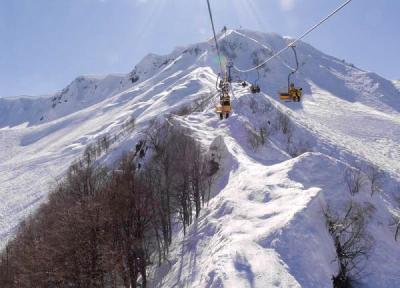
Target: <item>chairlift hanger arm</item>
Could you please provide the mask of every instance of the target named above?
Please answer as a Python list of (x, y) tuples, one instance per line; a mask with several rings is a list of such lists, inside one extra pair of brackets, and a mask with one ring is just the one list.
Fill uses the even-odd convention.
[(288, 78), (288, 91), (289, 89), (290, 83), (290, 79), (292, 75), (293, 75), (298, 71), (299, 67), (299, 65), (297, 53), (295, 47), (295, 45), (291, 45), (290, 47), (292, 48), (295, 58), (296, 64), (296, 68), (292, 71), (289, 73)]
[(296, 65), (296, 70), (295, 68), (294, 73), (296, 73), (298, 71), (299, 67), (299, 65), (297, 53), (295, 47), (296, 47), (295, 45), (291, 45), (291, 47), (294, 53), (295, 57)]
[(219, 88), (220, 78), (220, 74), (218, 73), (216, 84), (216, 90), (219, 92), (223, 91)]

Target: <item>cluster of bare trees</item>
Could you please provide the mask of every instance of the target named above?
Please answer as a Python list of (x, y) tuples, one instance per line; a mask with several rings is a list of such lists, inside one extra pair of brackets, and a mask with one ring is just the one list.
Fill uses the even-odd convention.
[(214, 97), (216, 96), (211, 93), (207, 93), (200, 96), (196, 98), (196, 99), (192, 101), (192, 103), (193, 104), (180, 106), (178, 110), (174, 111), (172, 114), (179, 116), (184, 116), (189, 115), (195, 112), (200, 112), (204, 111), (210, 101)]
[(334, 242), (339, 269), (338, 270), (338, 274), (332, 277), (333, 287), (336, 288), (352, 288), (363, 269), (363, 261), (365, 261), (372, 247), (373, 243), (372, 237), (368, 233), (366, 228), (374, 208), (371, 206), (362, 206), (354, 202), (350, 201), (346, 210), (342, 215), (334, 215), (328, 207), (324, 213), (328, 230), (332, 237)]
[(107, 153), (111, 145), (118, 141), (121, 137), (129, 133), (132, 133), (135, 127), (135, 119), (136, 118), (132, 117), (122, 124), (122, 129), (118, 133), (112, 136), (106, 133), (98, 137), (94, 143), (87, 145), (84, 153), (84, 157), (91, 159), (95, 159), (100, 157), (103, 153)]
[[(395, 241), (398, 241), (400, 237), (400, 215), (396, 214), (398, 215), (393, 215), (394, 225), (396, 226), (395, 231), (395, 237), (394, 235)], [(400, 195), (400, 186), (396, 186), (398, 187), (395, 190), (395, 195)], [(400, 209), (400, 197), (397, 197), (396, 200)]]
[(165, 230), (164, 228), (167, 239), (171, 240), (171, 224), (173, 215), (178, 215), (183, 225), (184, 231), (186, 234), (186, 227), (192, 223), (193, 212), (198, 218), (202, 205), (210, 198), (210, 188), (215, 175), (219, 168), (219, 165), (216, 159), (206, 157), (202, 151), (201, 147), (191, 136), (186, 134), (188, 132), (167, 123), (162, 124), (154, 120), (147, 132), (147, 140), (153, 151), (153, 157), (151, 162), (147, 169), (148, 173), (151, 173), (150, 178), (159, 180), (154, 183), (156, 190), (160, 190), (158, 194), (163, 195), (161, 205), (164, 214), (168, 215)]
[(110, 146), (113, 142), (109, 135), (108, 134), (104, 134), (96, 139), (95, 143), (87, 145), (85, 149), (84, 156), (85, 157), (90, 161), (99, 157), (105, 152), (108, 152)]
[(345, 169), (343, 177), (345, 186), (352, 197), (347, 204), (346, 210), (339, 214), (333, 213), (329, 206), (324, 212), (327, 228), (333, 239), (335, 247), (338, 266), (339, 266), (338, 273), (332, 277), (333, 288), (343, 288), (354, 287), (363, 270), (370, 251), (373, 246), (373, 239), (367, 230), (368, 223), (375, 209), (372, 204), (359, 204), (354, 201), (354, 196), (364, 188), (370, 188), (371, 197), (382, 190), (384, 174), (378, 167), (371, 165), (362, 166), (357, 163), (353, 163), (353, 166)]
[[(249, 135), (252, 133), (248, 133), (248, 138), (250, 143), (252, 147), (262, 145), (265, 143), (265, 139), (277, 132), (280, 132), (284, 138), (283, 140), (286, 141), (286, 147), (283, 147), (290, 156), (295, 157), (312, 150), (308, 142), (303, 141), (300, 139), (295, 139), (294, 134), (295, 128), (288, 114), (280, 110), (277, 110), (277, 116), (275, 120), (271, 123), (269, 120), (260, 126), (258, 135)], [(250, 107), (253, 111), (257, 111), (257, 106), (251, 100)]]
[(280, 111), (278, 111), (277, 124), (276, 122), (277, 127), (277, 131), (278, 130), (282, 131), (283, 134), (288, 136), (288, 138), (290, 138), (292, 137), (293, 129), (289, 116), (285, 113)]
[(286, 152), (288, 152), (292, 157), (296, 157), (300, 155), (304, 149), (304, 151), (308, 150), (302, 147), (297, 147), (294, 142), (293, 139), (294, 128), (289, 116), (284, 112), (277, 110), (278, 114), (277, 121), (275, 125), (275, 129), (282, 132), (282, 133), (286, 139)]
[(182, 223), (185, 231), (193, 218), (199, 216), (200, 209), (206, 200), (208, 188), (219, 167), (215, 160), (206, 158), (197, 143), (180, 129), (154, 122), (151, 128), (147, 130), (148, 141), (152, 148), (152, 158), (143, 169), (137, 169), (134, 152), (126, 154), (121, 160), (117, 168), (112, 170), (96, 165), (91, 150), (87, 150), (82, 158), (70, 167), (64, 180), (58, 184), (46, 203), (32, 216), (27, 219), (20, 225), (15, 239), (11, 241), (0, 255), (0, 287), (8, 288), (15, 287), (146, 287), (147, 279), (147, 269), (150, 264), (163, 261), (166, 257), (172, 234), (172, 225), (178, 221)]
[[(378, 167), (372, 164), (362, 167), (356, 164), (353, 164), (354, 167), (350, 167), (345, 170), (344, 177), (344, 181), (348, 189), (349, 193), (353, 196), (360, 191), (364, 186), (369, 188), (371, 197), (383, 191), (385, 176), (384, 172)], [(395, 226), (394, 237), (396, 242), (400, 237), (400, 216), (394, 213), (393, 218), (393, 223), (390, 224), (390, 226)], [(396, 187), (394, 195), (398, 195), (400, 191), (400, 187)], [(400, 197), (394, 200), (397, 200), (400, 204)], [(370, 184), (367, 186), (365, 185)]]
[(276, 129), (282, 132), (286, 139), (286, 151), (290, 156), (295, 157), (312, 150), (307, 142), (303, 141), (300, 139), (294, 139), (294, 127), (292, 122), (290, 119), (289, 115), (282, 111), (278, 111), (278, 116), (277, 120)]
[(395, 237), (395, 241), (398, 241), (399, 236), (400, 232), (400, 217), (394, 217), (395, 222), (396, 221), (395, 225), (396, 223)]
[[(277, 110), (277, 115), (276, 119), (272, 123), (268, 120), (260, 124), (258, 129), (254, 128), (249, 125), (247, 128), (247, 140), (250, 145), (255, 152), (259, 147), (264, 145), (269, 137), (277, 132), (280, 132), (284, 138), (283, 140), (286, 141), (286, 147), (283, 147), (289, 155), (293, 157), (296, 157), (311, 150), (310, 145), (306, 142), (299, 139), (294, 139), (294, 127), (290, 119), (289, 115), (282, 111)], [(263, 110), (259, 109), (258, 104), (254, 98), (251, 98), (249, 104), (250, 109), (254, 114), (260, 111), (266, 111), (270, 109), (269, 107), (264, 105)]]
[(344, 176), (344, 180), (350, 194), (353, 196), (357, 193), (359, 193), (364, 184), (365, 184), (366, 180), (364, 176), (362, 171), (358, 168), (357, 168), (350, 167), (345, 170)]
[(10, 242), (0, 259), (0, 287), (116, 287), (120, 285), (127, 287), (136, 287), (139, 280), (145, 284), (147, 275), (143, 271), (148, 264), (149, 254), (148, 246), (152, 241), (152, 229), (158, 229), (153, 223), (152, 207), (157, 205), (156, 200), (151, 190), (147, 189), (146, 184), (136, 173), (132, 166), (127, 165), (127, 160), (123, 160), (119, 170), (109, 172), (106, 168), (93, 166), (93, 159), (90, 154), (85, 154), (83, 159), (71, 166), (65, 179), (49, 197), (48, 203), (42, 206), (36, 214), (25, 221), (19, 228), (16, 238)]
[(255, 151), (261, 146), (264, 146), (267, 140), (269, 135), (269, 130), (270, 132), (268, 125), (261, 125), (261, 126), (257, 131), (256, 129), (251, 127), (247, 127), (247, 140), (248, 142), (251, 146), (254, 152)]
[(346, 169), (344, 173), (344, 180), (350, 194), (353, 195), (357, 194), (365, 185), (369, 183), (370, 192), (371, 196), (382, 191), (383, 182), (384, 180), (384, 175), (383, 171), (376, 166), (371, 164), (364, 167), (362, 167), (358, 164), (353, 164), (353, 166)]
[(384, 181), (384, 172), (374, 165), (369, 166), (365, 168), (365, 173), (368, 179), (369, 179), (371, 196), (372, 196), (382, 191), (382, 189)]

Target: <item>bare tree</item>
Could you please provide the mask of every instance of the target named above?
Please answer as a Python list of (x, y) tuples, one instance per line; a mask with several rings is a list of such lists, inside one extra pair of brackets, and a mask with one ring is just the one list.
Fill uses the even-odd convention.
[(264, 134), (260, 133), (257, 133), (252, 127), (248, 127), (247, 130), (247, 140), (248, 142), (251, 146), (253, 150), (254, 151), (256, 151), (262, 144), (263, 146), (263, 141), (265, 144)]
[(250, 101), (249, 106), (253, 114), (257, 113), (258, 111), (258, 103), (253, 97), (249, 99), (251, 100)]
[(278, 117), (276, 125), (276, 129), (281, 131), (286, 137), (287, 145), (286, 151), (289, 153), (293, 150), (292, 145), (293, 147), (293, 127), (289, 117), (286, 113), (279, 111), (278, 112)]
[(263, 126), (265, 127), (260, 127), (259, 132), (260, 137), (261, 141), (261, 145), (265, 145), (266, 141), (266, 140), (268, 136), (269, 131), (268, 131), (267, 127)]
[(10, 244), (7, 244), (0, 256), (0, 286), (5, 288), (12, 287), (15, 277), (15, 268), (13, 264)]
[(328, 206), (324, 213), (328, 230), (332, 237), (334, 242), (339, 269), (338, 274), (332, 277), (334, 288), (339, 288), (352, 287), (352, 283), (359, 277), (363, 269), (363, 263), (367, 258), (370, 251), (373, 245), (372, 237), (368, 234), (367, 229), (368, 221), (373, 211), (372, 206), (366, 206), (364, 207), (351, 201), (350, 201), (344, 214), (339, 216), (333, 214)]
[[(400, 236), (400, 215), (398, 214), (393, 216), (394, 224), (396, 227), (395, 231), (395, 235), (394, 237), (396, 242)], [(395, 191), (397, 192), (396, 195), (399, 195), (400, 191), (400, 186), (398, 186)], [(396, 200), (400, 206), (400, 198), (399, 196)]]
[(283, 112), (278, 111), (278, 117), (277, 121), (278, 129), (281, 130), (283, 134), (287, 135), (292, 133), (292, 129), (290, 121), (289, 116)]
[(382, 171), (376, 166), (374, 165), (369, 165), (365, 170), (365, 172), (370, 182), (370, 184), (371, 196), (372, 196), (376, 193), (380, 192), (382, 188), (382, 183), (384, 175)]
[(350, 194), (354, 195), (360, 191), (365, 182), (365, 179), (361, 170), (357, 168), (347, 167), (344, 173), (344, 181), (347, 187)]
[(399, 236), (400, 230), (400, 217), (397, 218), (396, 216), (397, 227), (396, 225), (395, 236), (395, 241), (397, 241)]
[(126, 122), (124, 122), (123, 126), (123, 130), (129, 133), (132, 133), (134, 131), (136, 123), (136, 121), (135, 117), (131, 116)]
[(213, 93), (209, 93), (201, 96), (200, 96), (194, 100), (194, 103), (192, 109), (193, 112), (200, 112), (204, 111), (208, 104), (215, 95)]
[(204, 94), (198, 97), (194, 100), (192, 101), (192, 105), (186, 105), (180, 106), (175, 112), (171, 113), (178, 116), (184, 116), (192, 114), (194, 112), (199, 112), (204, 111), (207, 106), (207, 105), (214, 96), (211, 92), (210, 94)]
[(162, 153), (162, 150), (166, 148), (165, 142), (168, 138), (170, 133), (170, 131), (172, 128), (168, 121), (164, 122), (162, 122), (157, 119), (153, 119), (155, 120), (151, 120), (149, 125), (143, 132), (143, 133), (146, 137), (146, 139), (152, 149), (157, 153)]
[(288, 152), (292, 157), (296, 157), (312, 150), (310, 147), (309, 143), (301, 141), (295, 143), (292, 141), (291, 141), (289, 146), (288, 144)]
[(192, 107), (191, 107), (188, 105), (182, 105), (184, 106), (180, 106), (177, 111), (173, 112), (173, 114), (179, 116), (183, 116), (190, 115), (193, 111)]
[(220, 166), (219, 162), (216, 161), (214, 157), (210, 158), (206, 164), (205, 162), (205, 167), (207, 179), (207, 199), (206, 201), (206, 194), (205, 196), (206, 191), (204, 191), (204, 193), (202, 196), (203, 205), (204, 205), (207, 200), (207, 202), (210, 200), (211, 188), (212, 185), (215, 179), (215, 176), (216, 174), (220, 168)]

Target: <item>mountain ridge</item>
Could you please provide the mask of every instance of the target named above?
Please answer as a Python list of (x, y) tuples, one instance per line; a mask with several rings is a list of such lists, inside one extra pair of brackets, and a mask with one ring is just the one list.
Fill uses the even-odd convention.
[[(309, 228), (313, 222), (318, 230), (306, 229), (304, 234), (328, 243), (323, 247), (327, 254), (315, 253), (316, 261), (319, 254), (323, 259), (322, 272), (313, 279), (301, 256), (298, 263), (289, 255), (296, 252), (295, 248), (285, 251), (279, 243), (293, 243), (273, 229), (266, 231), (261, 225), (274, 225), (274, 217), (298, 221), (297, 216), (307, 218), (320, 213), (312, 199), (325, 200), (335, 207), (340, 207), (344, 200), (351, 198), (344, 190), (342, 171), (334, 165), (375, 165), (386, 172), (384, 193), (371, 199), (367, 197), (368, 184), (355, 200), (371, 202), (377, 207), (377, 219), (371, 226), (374, 233), (383, 233), (384, 237), (379, 237), (378, 252), (372, 257), (377, 261), (386, 253), (390, 260), (400, 255), (388, 223), (392, 214), (400, 214), (394, 200), (396, 186), (400, 177), (400, 129), (400, 92), (393, 83), (373, 73), (364, 71), (331, 56), (326, 55), (306, 43), (300, 42), (297, 47), (300, 61), (300, 69), (293, 79), (304, 88), (303, 103), (279, 103), (276, 91), (286, 86), (287, 76), (294, 64), (294, 58), (290, 50), (260, 69), (259, 83), (263, 93), (253, 95), (238, 83), (233, 84), (233, 113), (229, 119), (220, 122), (213, 110), (217, 99), (215, 88), (219, 66), (211, 40), (175, 49), (167, 55), (148, 54), (129, 74), (102, 78), (78, 77), (62, 91), (33, 105), (22, 100), (9, 101), (0, 99), (0, 144), (0, 170), (5, 172), (0, 175), (0, 192), (4, 202), (0, 204), (0, 242), (4, 243), (12, 235), (20, 221), (45, 201), (52, 180), (62, 176), (69, 164), (83, 152), (86, 146), (107, 134), (111, 136), (119, 135), (127, 121), (135, 119), (136, 131), (121, 138), (110, 147), (110, 151), (101, 159), (102, 163), (112, 166), (122, 154), (132, 148), (143, 136), (143, 132), (153, 118), (167, 118), (175, 124), (186, 128), (206, 149), (215, 145), (225, 151), (220, 180), (213, 190), (213, 198), (197, 223), (205, 226), (205, 238), (196, 238), (196, 226), (185, 237), (178, 232), (171, 255), (174, 264), (165, 280), (172, 285), (178, 280), (179, 265), (186, 267), (184, 274), (200, 287), (232, 287), (236, 281), (246, 286), (264, 287), (275, 282), (285, 287), (324, 287), (335, 272), (333, 246), (322, 220), (300, 222)], [(239, 68), (248, 68), (285, 46), (289, 40), (274, 33), (268, 34), (246, 30), (230, 31), (218, 35), (224, 57), (233, 59)], [(390, 273), (386, 281), (375, 275), (367, 277), (373, 287), (378, 283), (396, 283), (397, 268), (384, 265), (376, 271)], [(211, 250), (219, 248), (218, 257), (193, 254), (193, 250), (184, 248), (187, 242), (198, 242)], [(203, 111), (196, 111), (188, 115), (174, 116), (181, 107), (192, 107), (197, 99), (210, 99)], [(264, 145), (253, 147), (248, 140), (265, 127), (271, 134)], [(192, 256), (203, 258), (204, 272), (198, 269), (190, 270), (186, 260)], [(233, 75), (235, 81), (255, 82), (258, 77), (257, 72)], [(265, 267), (258, 266), (257, 261), (268, 265), (269, 258), (279, 278), (261, 274)], [(298, 238), (300, 233), (288, 221), (276, 223)], [(289, 121), (290, 133), (281, 132), (281, 121)], [(254, 235), (240, 223), (250, 223), (259, 234)], [(237, 254), (222, 244), (225, 240), (238, 249)], [(279, 211), (279, 199), (286, 199), (293, 205), (284, 205)], [(244, 248), (247, 244), (255, 249), (248, 255)], [(314, 171), (311, 175), (297, 174), (307, 170)], [(207, 220), (215, 226), (208, 229)], [(214, 230), (226, 234), (207, 233)], [(249, 239), (240, 239), (239, 235), (246, 235)], [(391, 255), (384, 246), (394, 250)], [(258, 252), (267, 258), (256, 257)], [(228, 228), (221, 227), (220, 219)], [(235, 229), (232, 240), (229, 233)], [(302, 208), (312, 212), (304, 214)]]

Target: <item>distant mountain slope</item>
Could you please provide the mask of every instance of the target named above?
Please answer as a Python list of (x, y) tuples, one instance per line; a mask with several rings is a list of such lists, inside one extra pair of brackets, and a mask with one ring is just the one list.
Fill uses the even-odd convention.
[[(51, 185), (83, 151), (87, 145), (103, 135), (119, 135), (127, 121), (136, 118), (136, 132), (121, 136), (100, 161), (112, 165), (124, 151), (132, 148), (142, 136), (141, 132), (154, 117), (162, 118), (202, 97), (211, 100), (204, 111), (181, 117), (174, 117), (170, 120), (189, 129), (207, 150), (212, 144), (223, 148), (225, 160), (219, 183), (213, 188), (215, 197), (186, 237), (176, 239), (171, 253), (172, 265), (170, 274), (162, 278), (162, 272), (154, 284), (167, 283), (165, 287), (185, 287), (191, 283), (196, 287), (234, 287), (234, 283), (242, 283), (240, 287), (325, 287), (335, 270), (333, 245), (320, 213), (322, 205), (328, 203), (339, 210), (349, 196), (343, 184), (343, 166), (375, 164), (385, 171), (385, 193), (372, 198), (368, 196), (368, 184), (355, 200), (374, 204), (377, 210), (369, 231), (377, 235), (377, 247), (368, 268), (375, 272), (367, 278), (370, 282), (366, 287), (400, 287), (400, 267), (394, 263), (400, 257), (400, 248), (394, 241), (390, 223), (392, 214), (400, 214), (393, 193), (400, 176), (400, 91), (392, 82), (326, 55), (305, 43), (299, 43), (297, 49), (301, 66), (293, 80), (303, 87), (304, 95), (302, 103), (279, 103), (276, 92), (287, 85), (287, 75), (295, 64), (291, 51), (287, 51), (256, 72), (233, 75), (234, 80), (259, 81), (262, 93), (254, 95), (237, 83), (233, 85), (233, 113), (229, 119), (221, 121), (213, 110), (217, 98), (215, 91), (218, 69), (214, 48), (210, 41), (175, 50), (167, 56), (148, 55), (128, 75), (112, 75), (105, 77), (79, 77), (62, 91), (50, 97), (34, 98), (0, 99), (0, 231), (0, 243), (4, 244), (19, 222), (44, 201)], [(279, 35), (241, 30), (218, 35), (223, 54), (241, 68), (250, 68), (287, 44), (290, 40)], [(291, 122), (291, 137), (278, 133), (271, 135), (267, 144), (255, 152), (248, 142), (249, 130), (258, 133), (263, 126), (272, 131), (278, 126), (283, 111)], [(378, 266), (385, 259), (387, 263)]]
[(400, 89), (400, 80), (397, 80), (393, 81), (394, 85), (399, 89)]

